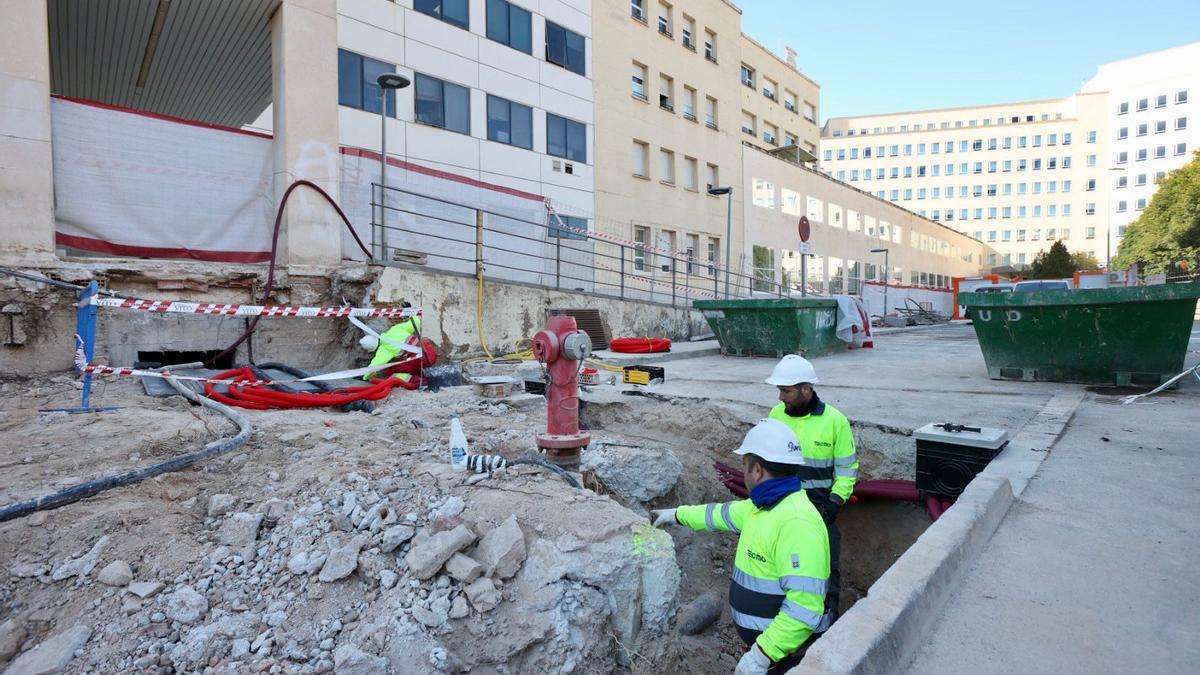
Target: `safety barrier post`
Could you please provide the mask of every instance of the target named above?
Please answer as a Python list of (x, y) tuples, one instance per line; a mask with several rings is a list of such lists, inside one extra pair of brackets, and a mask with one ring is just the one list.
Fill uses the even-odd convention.
[(622, 244), (619, 244), (620, 250), (620, 293), (619, 297), (623, 300), (625, 296), (625, 264), (626, 246)]
[[(94, 360), (96, 329), (96, 306), (92, 304), (92, 298), (98, 294), (98, 284), (94, 279), (80, 292), (77, 307), (77, 321), (75, 339), (76, 350), (82, 350), (86, 364)], [(90, 402), (92, 375), (81, 370), (81, 365), (78, 358), (74, 359), (76, 372), (83, 375), (82, 401), (80, 407), (72, 408), (42, 409), (41, 412), (66, 412), (71, 414), (87, 412), (97, 412), (120, 409), (120, 407), (91, 407)]]
[[(556, 266), (555, 275), (556, 273), (555, 286), (556, 290), (560, 290), (561, 286), (561, 251), (562, 231), (560, 230), (555, 232), (556, 236), (555, 238), (556, 242), (555, 250), (556, 256)], [(553, 228), (550, 232), (554, 232)]]
[(671, 261), (671, 305), (673, 309), (676, 305), (676, 268), (677, 270), (676, 261), (672, 256)]

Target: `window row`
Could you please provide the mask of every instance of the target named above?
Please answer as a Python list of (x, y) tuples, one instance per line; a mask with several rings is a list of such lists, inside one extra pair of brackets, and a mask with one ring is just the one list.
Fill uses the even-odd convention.
[[(533, 55), (532, 36), (532, 14), (527, 10), (504, 0), (486, 0), (485, 36), (490, 39), (527, 54)], [(545, 36), (544, 59), (580, 75), (586, 75), (586, 39), (581, 35), (551, 21), (545, 19)], [(470, 31), (468, 0), (414, 0), (414, 10)]]
[[(687, 233), (679, 233), (673, 230), (659, 229), (656, 237), (650, 226), (634, 224), (633, 229), (633, 240), (636, 244), (632, 250), (634, 271), (643, 272), (651, 271), (676, 272), (691, 275), (699, 275), (716, 276), (721, 254), (721, 241), (718, 237)], [(685, 258), (686, 262), (666, 255), (659, 255), (647, 250), (653, 248), (677, 252), (676, 256)]]
[[(1141, 211), (1145, 209), (1147, 205), (1147, 198), (1139, 198), (1135, 200), (1135, 211)], [(1116, 212), (1121, 213), (1126, 212), (1128, 207), (1128, 202), (1125, 200), (1119, 200), (1116, 204)]]
[[(1159, 120), (1154, 123), (1154, 129), (1153, 133), (1157, 134), (1166, 133), (1168, 126), (1168, 120)], [(1137, 125), (1134, 129), (1136, 136), (1140, 137), (1148, 135), (1150, 127), (1149, 123), (1142, 123)], [(1187, 130), (1187, 117), (1179, 117), (1175, 119), (1174, 130)], [(1119, 127), (1117, 134), (1117, 140), (1124, 140), (1130, 137), (1130, 127)]]
[[(935, 141), (929, 143), (901, 144), (840, 148), (836, 150), (836, 160), (878, 158), (904, 156), (923, 155), (949, 154), (955, 152), (955, 141), (939, 142)], [(1066, 145), (1072, 145), (1072, 132), (1063, 132), (1041, 135), (1024, 136), (968, 140), (960, 140), (957, 145), (959, 152), (965, 152), (1004, 149), (1004, 150), (1042, 147), (1044, 139), (1046, 146)], [(834, 150), (827, 148), (824, 152), (825, 161), (834, 160)]]
[[(1152, 149), (1154, 159), (1162, 159), (1167, 156), (1168, 146), (1164, 145), (1160, 145), (1153, 148), (1145, 148), (1137, 149), (1134, 153), (1135, 161), (1145, 161), (1151, 157), (1151, 151)], [(1187, 155), (1187, 144), (1184, 142), (1174, 144), (1173, 154), (1177, 156)], [(1116, 164), (1123, 164), (1128, 163), (1130, 155), (1129, 151), (1119, 151), (1116, 155)]]
[[(780, 146), (779, 126), (763, 120), (761, 126), (761, 139), (768, 144), (774, 146)], [(757, 139), (759, 135), (759, 120), (755, 115), (743, 110), (742, 115), (741, 129), (743, 133)], [(799, 139), (795, 133), (785, 132), (782, 141), (785, 146), (797, 145)]]
[[(1160, 94), (1154, 97), (1154, 108), (1163, 108), (1168, 105), (1169, 94)], [(1143, 112), (1148, 110), (1150, 106), (1150, 98), (1141, 98), (1136, 101), (1136, 112)], [(1186, 104), (1188, 101), (1188, 90), (1180, 90), (1175, 93), (1175, 104)], [(1122, 101), (1117, 104), (1117, 115), (1124, 115), (1130, 113), (1130, 102), (1126, 101)]]
[[(659, 34), (673, 40), (676, 27), (674, 8), (669, 4), (660, 0), (657, 4), (657, 11), (656, 26)], [(682, 45), (693, 52), (697, 51), (697, 32), (695, 19), (685, 13), (681, 17), (680, 29)], [(717, 34), (710, 29), (706, 28), (704, 38), (704, 55), (707, 60), (717, 64)], [(631, 0), (631, 17), (643, 24), (648, 25), (647, 0)]]
[[(892, 167), (888, 169), (881, 167), (874, 169), (839, 169), (835, 172), (825, 169), (826, 174), (836, 177), (839, 181), (878, 180), (906, 178), (930, 178), (956, 175), (954, 164), (944, 165)], [(1002, 173), (1032, 171), (1067, 169), (1072, 168), (1072, 158), (1064, 155), (1061, 159), (1057, 157), (1013, 160), (1006, 160), (1002, 162), (990, 161), (986, 165), (982, 162), (971, 163), (962, 163), (958, 165), (958, 175), (977, 175), (987, 173)], [(1089, 155), (1087, 167), (1096, 167), (1095, 156)]]
[[(471, 93), (470, 88), (420, 73), (414, 73), (414, 118), (416, 122), (471, 136)], [(395, 72), (394, 65), (339, 49), (339, 104), (379, 114), (384, 97), (375, 79), (379, 74)], [(534, 109), (530, 106), (489, 94), (486, 94), (486, 136), (489, 140), (532, 150)], [(546, 153), (587, 164), (586, 124), (545, 111)], [(386, 90), (387, 116), (396, 117), (395, 90)]]
[[(677, 183), (677, 165), (675, 151), (660, 147), (658, 153), (658, 177), (661, 183), (672, 186), (678, 184), (688, 190), (699, 191), (699, 161), (694, 157), (684, 155), (680, 167), (681, 174)], [(636, 178), (650, 179), (650, 146), (646, 142), (636, 140), (632, 141), (632, 173)], [(706, 191), (721, 186), (719, 168), (717, 164), (705, 164), (704, 175)]]
[[(1014, 207), (1010, 206), (967, 209), (946, 209), (944, 213), (940, 210), (933, 210), (928, 217), (934, 221), (945, 222), (976, 220), (1017, 219), (1031, 219), (1066, 217), (1070, 217), (1072, 213), (1071, 204), (1062, 204), (1060, 209), (1058, 204), (1045, 205), (1021, 206)], [(1095, 203), (1088, 203), (1085, 208), (1085, 215), (1095, 215)], [(925, 216), (926, 211), (919, 211), (920, 215)]]
[[(1030, 233), (1029, 241), (1042, 241), (1043, 230), (1039, 227), (1027, 230), (1023, 229), (998, 231), (994, 230), (987, 231), (986, 242), (997, 242), (999, 233), (999, 241), (1006, 242), (1016, 241), (1021, 242), (1026, 241), (1027, 233)], [(1070, 228), (1047, 228), (1045, 232), (1045, 241), (1070, 240)], [(980, 241), (985, 241), (983, 231), (975, 231), (973, 237)], [(1094, 238), (1095, 227), (1089, 227), (1085, 229), (1089, 234), (1088, 238)]]
[[(926, 123), (905, 124), (896, 126), (875, 127), (871, 130), (870, 134), (892, 133), (914, 131), (971, 127), (980, 126), (979, 120), (972, 119), (967, 121), (960, 120), (955, 122), (943, 121), (939, 123), (930, 122)], [(1051, 114), (1044, 113), (1039, 116), (1027, 114), (1023, 115), (1003, 116), (994, 118), (996, 125), (1015, 124), (1023, 122), (1048, 121), (1052, 119)], [(868, 128), (850, 129), (844, 133), (840, 130), (836, 130), (832, 133), (833, 137), (868, 135)], [(984, 118), (981, 126), (992, 126), (993, 118)], [(1053, 120), (1063, 120), (1063, 113), (1053, 113)]]
[[(926, 188), (912, 188), (885, 190), (878, 193), (889, 195), (887, 199), (891, 201), (899, 201), (902, 194), (905, 201), (912, 200), (914, 196), (918, 200), (933, 199), (931, 200), (977, 197), (989, 197), (1034, 194), (1042, 194), (1043, 183), (1039, 181), (1029, 183), (1018, 183), (1014, 193), (1014, 183), (966, 186), (957, 186), (957, 192), (954, 186)], [(1059, 181), (1047, 181), (1045, 185), (1047, 194), (1055, 194), (1059, 192)], [(1071, 181), (1062, 181), (1062, 193), (1071, 193)], [(1088, 179), (1087, 190), (1091, 191), (1095, 190), (1095, 179)]]
[[(1118, 189), (1123, 189), (1129, 186), (1129, 178), (1124, 175), (1118, 175), (1115, 180), (1114, 187)], [(1148, 174), (1137, 174), (1134, 180), (1134, 185), (1138, 187), (1147, 185)], [(1153, 177), (1153, 184), (1159, 184), (1166, 176), (1166, 171), (1157, 171)]]
[[(765, 76), (761, 76), (761, 92), (764, 97), (779, 103), (781, 97), (785, 109), (795, 114), (802, 114), (805, 120), (816, 124), (816, 110), (815, 105), (807, 101), (803, 101), (803, 112), (801, 113), (801, 105), (798, 95), (785, 88), (781, 96), (779, 92), (779, 83)], [(743, 85), (753, 90), (758, 91), (756, 70), (752, 67), (743, 63), (740, 68), (740, 79)]]
[[(698, 122), (698, 92), (693, 86), (683, 85), (682, 100), (676, 99), (675, 79), (664, 73), (659, 73), (658, 102), (659, 107), (668, 112), (674, 113), (677, 106), (681, 108), (682, 116), (689, 121)], [(631, 84), (631, 95), (640, 100), (650, 102), (647, 85), (648, 77), (648, 66), (634, 61), (632, 65)], [(719, 130), (718, 103), (716, 98), (706, 95), (704, 103), (704, 123), (707, 127), (715, 130)]]

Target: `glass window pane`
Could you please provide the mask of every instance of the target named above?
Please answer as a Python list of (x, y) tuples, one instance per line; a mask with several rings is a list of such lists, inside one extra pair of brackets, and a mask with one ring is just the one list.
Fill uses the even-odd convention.
[(527, 149), (532, 149), (533, 145), (532, 138), (532, 108), (514, 103), (510, 103), (510, 130), (513, 145)]
[(415, 113), (417, 122), (439, 126), (445, 126), (442, 104), (442, 81), (430, 77), (418, 74), (416, 78), (416, 92)]
[(572, 160), (586, 163), (587, 158), (585, 125), (572, 121), (567, 121), (567, 144), (568, 148), (567, 157)]
[(356, 108), (362, 108), (362, 99), (361, 74), (362, 70), (361, 59), (359, 55), (343, 50), (338, 50), (338, 84), (339, 104)]
[(509, 108), (509, 102), (503, 99), (489, 95), (487, 101), (487, 139), (505, 143), (512, 143)]
[(470, 96), (469, 89), (461, 86), (448, 83), (443, 84), (446, 128), (470, 135)]
[(566, 53), (565, 34), (564, 29), (550, 22), (546, 22), (546, 57), (549, 61), (565, 66), (566, 62)]
[(440, 0), (414, 0), (414, 9), (419, 12), (440, 18), (442, 1)]
[(581, 35), (574, 33), (568, 31), (566, 40), (567, 60), (567, 68), (583, 76), (586, 70), (585, 65), (585, 40)]
[(509, 46), (526, 53), (532, 53), (531, 26), (531, 15), (529, 11), (515, 6), (510, 6)]
[[(363, 85), (362, 89), (363, 103), (362, 109), (376, 113), (380, 112), (379, 100), (380, 96), (380, 88), (377, 83), (378, 76), (385, 73), (394, 73), (396, 69), (393, 65), (373, 59), (362, 57), (363, 64), (362, 69)], [(387, 90), (387, 97), (388, 112), (389, 116), (395, 117), (395, 90)]]
[(486, 10), (486, 35), (490, 39), (509, 44), (509, 4), (503, 0), (488, 0)]
[(448, 22), (464, 28), (469, 28), (469, 17), (468, 0), (441, 0), (442, 12), (443, 19)]
[(546, 127), (547, 125), (547, 154), (563, 157), (566, 157), (566, 132), (565, 128), (566, 124), (566, 120), (551, 114), (547, 114)]

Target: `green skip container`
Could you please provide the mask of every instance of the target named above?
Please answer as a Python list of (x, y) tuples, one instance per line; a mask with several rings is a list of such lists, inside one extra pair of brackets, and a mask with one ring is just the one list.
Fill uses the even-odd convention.
[(1104, 383), (1126, 386), (1133, 384), (1159, 385), (1183, 370), (1197, 300), (1200, 296), (1200, 283), (1182, 283), (1149, 286), (1011, 293), (963, 293), (958, 302), (968, 308), (991, 379)]
[(846, 343), (838, 339), (835, 334), (837, 302), (831, 299), (782, 298), (778, 299), (739, 299), (694, 301), (694, 306), (702, 311), (719, 342), (723, 353), (741, 356), (769, 356), (780, 357), (793, 353), (813, 357), (845, 349)]

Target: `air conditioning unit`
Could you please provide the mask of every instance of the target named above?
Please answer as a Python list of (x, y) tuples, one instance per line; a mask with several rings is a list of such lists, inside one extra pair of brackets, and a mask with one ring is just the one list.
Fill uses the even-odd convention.
[(564, 163), (564, 173), (571, 175), (574, 173), (573, 168), (573, 164), (568, 162), (569, 163)]
[(562, 172), (562, 163), (558, 160), (552, 160), (552, 171), (557, 172)]

